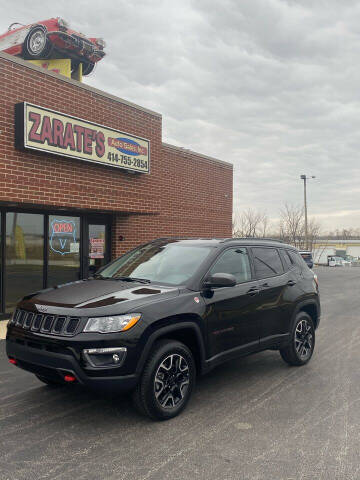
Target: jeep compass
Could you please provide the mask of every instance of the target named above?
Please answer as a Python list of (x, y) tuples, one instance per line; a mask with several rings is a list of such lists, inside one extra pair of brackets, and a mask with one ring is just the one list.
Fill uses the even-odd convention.
[(308, 267), (296, 249), (289, 245), (269, 240), (243, 239), (180, 239), (168, 238), (156, 240), (136, 248), (101, 269), (90, 278), (58, 286), (27, 295), (19, 303), (8, 325), (6, 348), (11, 363), (36, 375), (39, 380), (49, 385), (79, 384), (95, 388), (131, 392), (137, 408), (151, 418), (164, 420), (174, 417), (184, 409), (192, 394), (197, 376), (227, 360), (268, 349), (278, 350), (286, 363), (296, 366), (306, 365), (312, 356), (315, 344), (315, 332), (321, 318), (317, 277)]

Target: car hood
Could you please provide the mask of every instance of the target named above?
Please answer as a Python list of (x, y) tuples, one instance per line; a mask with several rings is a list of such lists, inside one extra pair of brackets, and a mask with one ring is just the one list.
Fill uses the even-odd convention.
[(166, 298), (179, 295), (179, 289), (175, 287), (164, 286), (155, 284), (147, 284), (108, 279), (104, 280), (96, 279), (87, 279), (58, 286), (35, 293), (23, 298), (19, 305), (23, 308), (28, 308), (35, 311), (58, 313), (68, 310), (70, 314), (82, 315), (93, 314), (95, 309), (97, 313), (102, 315), (106, 314), (125, 313), (149, 302), (159, 301), (159, 297)]

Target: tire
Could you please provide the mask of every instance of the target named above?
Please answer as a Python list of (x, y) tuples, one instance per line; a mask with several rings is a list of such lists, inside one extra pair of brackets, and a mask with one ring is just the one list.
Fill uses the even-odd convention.
[(38, 375), (35, 375), (40, 381), (47, 385), (52, 387), (56, 387), (63, 386), (64, 384), (63, 382), (50, 379), (49, 378)]
[(92, 73), (95, 67), (95, 63), (91, 62), (82, 62), (82, 75), (85, 76), (86, 76)]
[(52, 43), (48, 40), (46, 31), (43, 27), (39, 26), (34, 28), (30, 31), (25, 39), (23, 49), (23, 54), (25, 59), (46, 59), (49, 55), (52, 49)]
[(293, 366), (301, 366), (306, 364), (311, 360), (315, 345), (315, 331), (313, 322), (310, 316), (304, 312), (299, 312), (296, 317), (292, 330), (290, 343), (284, 348), (280, 350), (281, 356), (286, 363)]
[(191, 351), (182, 343), (170, 339), (157, 341), (146, 362), (146, 363), (138, 384), (133, 394), (133, 400), (135, 405), (139, 412), (155, 420), (167, 420), (176, 416), (185, 408), (191, 396), (195, 383), (196, 372), (195, 363)]

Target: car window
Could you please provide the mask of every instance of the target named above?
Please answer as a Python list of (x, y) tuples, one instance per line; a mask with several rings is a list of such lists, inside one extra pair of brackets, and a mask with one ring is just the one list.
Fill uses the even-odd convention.
[(254, 263), (255, 273), (258, 278), (265, 278), (278, 275), (283, 273), (283, 267), (281, 261), (280, 256), (276, 248), (268, 248), (254, 247), (252, 250), (254, 258)]
[(280, 252), (285, 268), (286, 271), (289, 270), (294, 267), (293, 263), (290, 258), (286, 250), (282, 249), (281, 248)]
[(291, 250), (287, 250), (287, 252), (293, 264), (301, 270), (305, 268), (304, 267), (308, 268), (305, 262), (301, 256), (301, 255), (296, 252)]
[(222, 253), (215, 262), (209, 271), (209, 275), (212, 275), (216, 273), (226, 273), (234, 275), (236, 279), (237, 283), (242, 283), (251, 280), (251, 272), (250, 263), (247, 251), (245, 248), (236, 248), (232, 249), (229, 249)]
[(126, 254), (104, 268), (99, 274), (100, 278), (119, 278), (123, 276), (135, 277), (149, 280), (153, 282), (162, 282), (174, 285), (179, 285), (192, 277), (199, 268), (211, 251), (211, 247), (181, 244), (181, 242), (165, 240), (151, 243), (140, 247)]

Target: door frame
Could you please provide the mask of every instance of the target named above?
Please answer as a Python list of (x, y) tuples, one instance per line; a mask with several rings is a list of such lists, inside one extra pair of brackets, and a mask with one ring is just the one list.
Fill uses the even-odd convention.
[(0, 288), (0, 320), (9, 318), (10, 314), (5, 312), (6, 281), (6, 213), (23, 213), (43, 215), (44, 225), (43, 266), (43, 288), (47, 288), (48, 272), (49, 225), (49, 215), (56, 215), (78, 217), (80, 218), (80, 267), (79, 272), (80, 278), (84, 278), (88, 270), (87, 266), (88, 256), (88, 246), (89, 242), (88, 235), (88, 227), (89, 223), (106, 225), (106, 240), (108, 247), (107, 255), (109, 262), (111, 257), (111, 237), (112, 213), (102, 213), (80, 212), (75, 210), (61, 209), (47, 209), (32, 207), (27, 207), (23, 208), (0, 205), (1, 228), (0, 229)]

